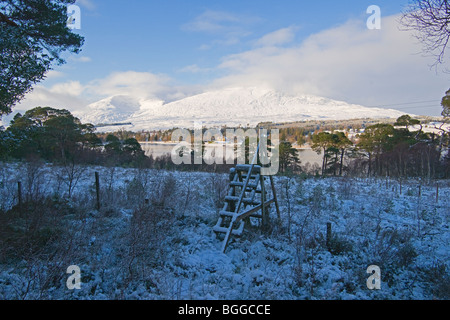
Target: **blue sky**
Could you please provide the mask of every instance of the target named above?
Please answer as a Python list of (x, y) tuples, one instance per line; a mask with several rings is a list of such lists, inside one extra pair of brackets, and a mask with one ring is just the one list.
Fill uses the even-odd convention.
[[(82, 55), (91, 59), (93, 63), (86, 65), (77, 65), (77, 71), (70, 74), (81, 80), (88, 80), (93, 77), (104, 77), (112, 71), (121, 71), (136, 70), (167, 74), (177, 79), (198, 82), (204, 81), (200, 76), (190, 77), (179, 71), (188, 66), (196, 65), (203, 68), (212, 68), (220, 63), (222, 57), (250, 49), (253, 42), (271, 32), (284, 28), (293, 26), (297, 28), (295, 39), (298, 43), (312, 34), (346, 22), (350, 19), (367, 19), (366, 9), (374, 2), (357, 0), (345, 1), (253, 0), (146, 0), (91, 0), (78, 2), (82, 10), (82, 29), (79, 33), (86, 37), (86, 42)], [(382, 7), (383, 14), (390, 15), (400, 12), (405, 1), (379, 1), (378, 5)]]
[[(266, 85), (278, 90), (309, 93), (368, 106), (396, 105), (407, 113), (439, 115), (441, 110), (438, 101), (448, 88), (449, 75), (429, 69), (432, 59), (420, 56), (420, 47), (408, 33), (398, 31), (396, 17), (407, 4), (407, 0), (375, 1), (350, 0), (346, 1), (250, 0), (78, 0), (82, 17), (81, 30), (73, 31), (83, 35), (86, 41), (81, 54), (67, 56), (67, 63), (54, 69), (45, 81), (39, 84), (17, 109), (25, 109), (44, 104), (73, 110), (84, 107), (90, 102), (115, 94), (131, 94), (149, 98), (172, 100), (218, 87)], [(373, 4), (380, 6), (383, 20), (382, 30), (368, 30), (365, 23), (370, 15), (365, 12)], [(424, 101), (428, 103), (415, 104)]]

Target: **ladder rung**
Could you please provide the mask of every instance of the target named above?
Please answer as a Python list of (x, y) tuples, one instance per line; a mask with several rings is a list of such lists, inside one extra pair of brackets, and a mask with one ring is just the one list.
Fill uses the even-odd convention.
[[(235, 213), (234, 212), (224, 211), (220, 211), (219, 213), (221, 217), (228, 217), (232, 218), (233, 217)], [(257, 213), (253, 214), (252, 213), (251, 217), (256, 218), (262, 218), (262, 215)]]
[[(222, 233), (226, 234), (227, 233), (229, 228), (224, 227), (220, 227), (216, 226), (213, 229), (213, 231), (216, 233)], [(232, 235), (237, 236), (241, 236), (243, 232), (243, 224), (240, 225), (242, 226), (238, 229), (236, 229), (232, 230)]]
[(246, 192), (252, 192), (254, 191), (256, 193), (260, 193), (262, 192), (261, 189), (257, 189), (248, 187), (246, 190)]
[[(257, 175), (252, 175), (249, 180), (249, 182), (253, 183), (257, 183), (259, 179), (258, 177), (260, 176)], [(242, 179), (245, 181), (247, 177), (247, 175), (242, 175)]]
[[(260, 202), (256, 200), (253, 200), (249, 198), (244, 198), (242, 203), (256, 205), (260, 205)], [(239, 199), (241, 198), (234, 196), (226, 196), (225, 199), (227, 201), (235, 202), (239, 202)]]
[[(219, 212), (220, 216), (225, 217), (231, 217), (231, 219), (234, 215), (234, 212), (224, 211)], [(258, 214), (259, 213), (255, 213), (249, 216), (253, 218), (258, 218), (262, 219), (262, 215), (260, 213)]]
[[(231, 181), (230, 186), (235, 187), (242, 187), (244, 186), (244, 182), (232, 182)], [(254, 183), (249, 183), (247, 187), (248, 188), (254, 189), (257, 188), (258, 185)]]
[[(251, 167), (251, 165), (237, 165), (236, 168), (237, 171), (249, 171)], [(253, 172), (259, 173), (261, 170), (261, 166), (255, 165), (254, 165), (252, 173)]]
[(229, 217), (233, 217), (235, 213), (233, 212), (225, 211), (221, 211), (218, 213), (222, 216)]

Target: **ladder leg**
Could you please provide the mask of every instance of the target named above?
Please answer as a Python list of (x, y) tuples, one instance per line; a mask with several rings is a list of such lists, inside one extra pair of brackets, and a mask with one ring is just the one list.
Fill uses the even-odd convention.
[(234, 218), (232, 222), (231, 222), (224, 239), (222, 245), (222, 252), (225, 253), (227, 247), (231, 236), (234, 225)]
[(261, 208), (262, 218), (262, 222), (263, 228), (265, 228), (267, 224), (267, 220), (265, 202), (265, 180), (264, 176), (261, 175), (260, 179), (261, 189), (261, 204), (262, 210)]
[(275, 199), (275, 204), (277, 213), (278, 223), (281, 224), (281, 218), (279, 206), (277, 199), (276, 191), (274, 182), (273, 177), (274, 176), (270, 176), (270, 181), (273, 195), (274, 201)]

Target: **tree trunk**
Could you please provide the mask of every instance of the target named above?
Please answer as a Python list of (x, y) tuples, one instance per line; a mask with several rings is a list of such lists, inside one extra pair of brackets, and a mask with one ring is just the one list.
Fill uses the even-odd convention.
[(322, 176), (324, 176), (326, 163), (326, 151), (324, 147), (323, 152), (324, 152), (323, 156), (322, 171)]
[(341, 152), (340, 166), (339, 169), (339, 176), (342, 176), (343, 170), (343, 162), (345, 151), (345, 149), (342, 149)]
[(333, 167), (334, 167), (333, 175), (336, 176), (337, 172), (338, 158), (338, 152), (335, 153), (335, 158)]

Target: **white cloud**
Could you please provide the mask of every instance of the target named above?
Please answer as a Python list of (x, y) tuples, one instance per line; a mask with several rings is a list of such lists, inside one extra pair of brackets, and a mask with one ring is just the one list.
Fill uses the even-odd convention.
[(53, 70), (50, 70), (46, 75), (46, 79), (53, 79), (60, 78), (62, 77), (66, 75), (62, 72)]
[(147, 72), (126, 71), (128, 72), (115, 72), (104, 78), (92, 81), (88, 84), (86, 89), (88, 93), (101, 96), (126, 95), (131, 95), (140, 98), (148, 98), (162, 96), (170, 89), (170, 83), (171, 79), (167, 76), (163, 75), (158, 75)]
[(410, 34), (398, 29), (397, 17), (393, 16), (384, 18), (382, 30), (368, 30), (364, 21), (350, 21), (340, 26), (312, 35), (300, 44), (283, 47), (279, 46), (293, 38), (292, 31), (279, 31), (268, 35), (260, 39), (259, 43), (272, 46), (260, 47), (244, 52), (225, 57), (218, 67), (228, 72), (228, 76), (215, 80), (215, 87), (242, 85), (267, 85), (279, 90), (315, 94), (359, 104), (371, 105), (439, 99), (448, 88), (448, 75), (436, 75), (428, 66), (430, 60), (419, 54), (421, 46), (414, 41)]
[(179, 72), (186, 73), (190, 73), (195, 74), (211, 72), (214, 69), (208, 68), (203, 68), (197, 65), (198, 64), (192, 64), (194, 65), (189, 65), (180, 69)]
[(155, 98), (168, 100), (185, 96), (179, 90), (179, 88), (171, 86), (169, 77), (162, 75), (157, 75), (145, 72), (126, 71), (128, 72), (116, 72), (111, 74), (104, 78), (94, 80), (84, 85), (78, 81), (70, 81), (58, 83), (49, 88), (39, 85), (35, 87), (33, 91), (26, 95), (25, 99), (13, 109), (16, 111), (21, 110), (27, 110), (40, 106), (47, 106), (60, 109), (67, 109), (74, 112), (84, 109), (89, 104), (109, 96), (122, 95), (130, 95), (138, 99), (144, 99)]
[[(12, 109), (16, 112), (20, 111), (22, 112), (39, 106), (46, 107), (50, 107), (58, 109), (77, 110), (86, 106), (89, 102), (80, 95), (71, 94), (70, 84), (55, 85), (51, 90), (39, 85), (35, 87), (33, 91), (26, 96), (24, 100)], [(73, 93), (80, 93), (79, 92), (71, 92)]]
[[(314, 34), (300, 43), (295, 43), (296, 27), (283, 28), (268, 34), (253, 42), (253, 49), (224, 57), (219, 65), (214, 68), (203, 68), (195, 64), (189, 65), (177, 71), (197, 74), (208, 72), (210, 76), (215, 73), (228, 75), (216, 79), (212, 84), (177, 86), (174, 80), (167, 75), (133, 71), (111, 73), (106, 77), (85, 83), (74, 81), (62, 82), (50, 88), (39, 86), (16, 108), (19, 110), (46, 105), (58, 108), (66, 108), (73, 111), (82, 109), (88, 104), (106, 97), (116, 95), (131, 95), (139, 99), (159, 98), (168, 102), (207, 90), (233, 86), (263, 86), (282, 91), (311, 94), (369, 106), (440, 99), (448, 88), (448, 74), (437, 74), (428, 67), (433, 61), (420, 55), (421, 45), (416, 43), (409, 33), (398, 30), (397, 17), (384, 17), (381, 30), (368, 30), (364, 21), (350, 21), (340, 26)], [(233, 17), (225, 15), (220, 18), (209, 12), (210, 23), (216, 22), (221, 25), (228, 21), (233, 21)], [(437, 116), (440, 112), (441, 108), (438, 103), (433, 111)], [(430, 110), (412, 110), (417, 113), (426, 113)], [(55, 71), (51, 77), (63, 76)], [(196, 25), (200, 31), (207, 25)]]
[(284, 28), (273, 32), (266, 35), (256, 41), (256, 46), (275, 46), (287, 44), (292, 42), (295, 38), (295, 32), (297, 28), (293, 27), (287, 27), (289, 28)]
[(225, 46), (234, 45), (240, 43), (242, 39), (246, 38), (252, 34), (250, 27), (261, 21), (261, 19), (253, 16), (244, 15), (221, 11), (207, 10), (191, 21), (182, 26), (182, 30), (190, 32), (204, 33), (216, 37), (211, 43), (202, 45), (200, 50), (207, 50), (216, 45)]
[(89, 57), (85, 56), (70, 56), (69, 59), (71, 61), (85, 63), (91, 62), (93, 60)]
[(80, 96), (83, 92), (85, 89), (83, 85), (80, 82), (76, 81), (70, 81), (68, 82), (67, 82), (56, 84), (49, 89), (50, 92), (62, 95), (73, 96)]
[(78, 5), (80, 5), (88, 9), (89, 10), (93, 10), (97, 7), (96, 6), (92, 0), (77, 0), (76, 3)]
[(184, 25), (183, 28), (188, 31), (209, 33), (214, 34), (228, 32), (236, 29), (236, 25), (239, 24), (240, 20), (238, 16), (227, 12), (221, 11), (206, 10), (205, 12), (198, 16), (192, 21)]

